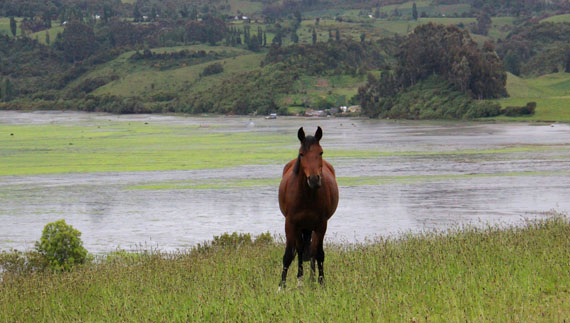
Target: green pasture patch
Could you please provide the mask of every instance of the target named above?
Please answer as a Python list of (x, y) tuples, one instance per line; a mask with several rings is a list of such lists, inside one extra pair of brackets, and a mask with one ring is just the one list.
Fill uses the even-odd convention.
[[(346, 187), (363, 186), (400, 185), (405, 184), (409, 185), (428, 182), (452, 180), (462, 180), (475, 178), (492, 177), (542, 176), (569, 176), (570, 172), (530, 171), (532, 172), (516, 172), (494, 173), (470, 174), (448, 174), (426, 175), (385, 176), (336, 177), (338, 185)], [(232, 178), (228, 179), (212, 179), (181, 181), (172, 181), (130, 186), (125, 189), (130, 190), (189, 190), (214, 189), (218, 190), (223, 189), (244, 189), (256, 187), (277, 187), (280, 182), (281, 178), (265, 178), (249, 179)]]
[[(8, 17), (0, 17), (0, 35), (7, 35), (11, 37), (13, 36), (11, 31), (10, 24), (10, 18)], [(20, 23), (22, 20), (22, 18), (15, 17), (15, 19), (17, 23), (17, 29), (16, 36), (21, 36), (21, 32)]]
[(546, 18), (541, 20), (541, 22), (550, 22), (557, 23), (566, 22), (570, 22), (570, 14), (564, 14), (560, 15), (557, 15)]
[(215, 179), (183, 181), (175, 181), (131, 186), (126, 188), (132, 190), (162, 190), (185, 189), (226, 189), (247, 188), (265, 186), (274, 186), (279, 185), (280, 178), (268, 178), (246, 179), (231, 178), (229, 179)]
[(558, 172), (536, 171), (530, 172), (516, 172), (494, 173), (468, 174), (448, 174), (426, 175), (387, 176), (374, 176), (352, 177), (341, 177), (337, 178), (338, 184), (340, 186), (372, 186), (396, 184), (413, 184), (438, 181), (453, 180), (461, 180), (474, 178), (493, 177), (506, 177), (529, 176), (566, 176), (570, 175), (570, 172)]
[[(136, 63), (124, 61), (124, 54), (114, 61), (103, 67), (104, 71), (96, 71), (87, 75), (86, 78), (104, 75), (120, 74), (121, 78), (115, 81), (109, 83), (97, 89), (93, 94), (98, 95), (137, 96), (145, 96), (153, 93), (162, 92), (185, 92), (183, 91), (206, 89), (217, 81), (230, 77), (235, 73), (246, 72), (259, 67), (264, 54), (255, 54), (239, 55), (244, 53), (240, 51), (234, 51), (237, 57), (229, 57), (200, 64), (170, 69), (162, 71)], [(214, 63), (221, 63), (225, 72), (207, 77), (199, 77), (205, 67)]]
[(55, 42), (58, 33), (62, 33), (64, 30), (64, 26), (52, 26), (54, 27), (45, 30), (30, 34), (29, 37), (33, 39), (38, 39), (39, 42), (45, 45), (47, 44), (46, 41), (46, 33), (48, 33), (50, 38), (50, 44), (52, 44)]
[[(256, 133), (238, 132), (224, 132), (222, 127), (206, 128), (195, 126), (172, 125), (153, 123), (147, 124), (140, 122), (113, 122), (109, 121), (72, 126), (68, 125), (0, 125), (0, 136), (5, 139), (0, 140), (0, 176), (85, 172), (155, 171), (224, 168), (242, 165), (269, 164), (284, 164), (295, 157), (297, 145), (289, 136), (269, 133), (260, 136)], [(385, 156), (416, 156), (489, 154), (552, 150), (562, 148), (537, 145), (507, 147), (487, 150), (413, 151), (396, 152), (390, 151), (326, 149), (324, 158), (331, 159), (377, 158)]]
[(507, 90), (510, 97), (498, 100), (502, 107), (513, 106), (524, 106), (528, 102), (536, 102), (537, 104), (535, 115), (520, 117), (500, 117), (496, 119), (517, 120), (554, 121), (570, 122), (570, 73), (558, 73), (545, 75), (533, 78), (521, 78), (507, 72)]
[(50, 125), (20, 126), (0, 125), (0, 133), (5, 134), (8, 139), (0, 141), (0, 175), (21, 175), (75, 172), (97, 172), (220, 168), (248, 164), (258, 164), (284, 162), (290, 154), (289, 150), (272, 148), (285, 146), (291, 141), (283, 136), (268, 134), (260, 138), (254, 134), (209, 132), (196, 126), (183, 126), (149, 125), (131, 122), (131, 123), (108, 123), (100, 125), (72, 126)]
[(281, 273), (284, 244), (268, 239), (257, 243), (228, 239), (228, 245), (206, 245), (169, 253), (152, 250), (135, 253), (115, 252), (102, 261), (81, 266), (70, 272), (49, 272), (37, 274), (3, 272), (0, 292), (0, 321), (12, 322), (25, 321), (190, 321), (194, 322), (211, 321), (275, 321), (314, 322), (330, 319), (343, 322), (362, 321), (366, 322), (387, 321), (405, 322), (418, 321), (454, 322), (459, 321), (523, 321), (565, 322), (570, 318), (570, 254), (570, 222), (564, 215), (552, 215), (544, 220), (527, 221), (524, 225), (509, 227), (466, 227), (397, 236), (393, 238), (378, 238), (365, 244), (350, 245), (325, 243), (325, 282), (324, 287), (309, 279), (309, 265), (305, 263), (305, 277), (297, 287), (296, 264), (289, 270), (286, 288), (278, 292), (277, 286)]

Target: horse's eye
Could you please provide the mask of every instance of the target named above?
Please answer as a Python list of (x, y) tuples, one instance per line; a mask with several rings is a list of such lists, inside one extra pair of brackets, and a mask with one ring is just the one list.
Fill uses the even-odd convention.
[(302, 157), (305, 155), (302, 153), (298, 154)]
[(323, 154), (323, 152), (320, 152), (321, 157)]

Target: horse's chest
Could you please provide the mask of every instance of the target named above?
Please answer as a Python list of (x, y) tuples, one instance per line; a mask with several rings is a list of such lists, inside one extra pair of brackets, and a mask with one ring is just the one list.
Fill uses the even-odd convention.
[(328, 212), (327, 204), (324, 197), (317, 194), (313, 195), (307, 195), (298, 196), (297, 202), (293, 208), (292, 213), (302, 214), (315, 216), (320, 217), (321, 215), (326, 216)]

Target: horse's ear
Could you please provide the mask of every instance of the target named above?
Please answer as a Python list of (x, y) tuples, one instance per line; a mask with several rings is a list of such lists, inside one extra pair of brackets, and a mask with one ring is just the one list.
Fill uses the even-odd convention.
[(298, 138), (302, 143), (305, 139), (305, 134), (303, 128), (304, 127), (300, 127), (298, 131)]
[(319, 142), (322, 137), (323, 133), (322, 134), (322, 129), (319, 127), (321, 126), (319, 126), (316, 131), (315, 135), (315, 139)]

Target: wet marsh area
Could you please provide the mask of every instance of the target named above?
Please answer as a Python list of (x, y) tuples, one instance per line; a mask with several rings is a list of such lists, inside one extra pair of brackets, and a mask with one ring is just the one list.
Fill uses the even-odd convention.
[(158, 115), (116, 115), (69, 112), (2, 112), (0, 116), (0, 201), (0, 250), (31, 248), (45, 224), (63, 218), (83, 233), (82, 238), (89, 252), (106, 252), (119, 248), (131, 249), (150, 246), (165, 250), (186, 248), (225, 232), (278, 233), (283, 232), (283, 219), (277, 204), (277, 188), (284, 163), (296, 157), (298, 146), (296, 132), (301, 125), (311, 134), (319, 124), (324, 132), (322, 143), (325, 158), (335, 166), (340, 188), (339, 208), (329, 223), (327, 240), (338, 242), (352, 242), (409, 231), (441, 229), (456, 225), (482, 223), (505, 224), (522, 223), (526, 219), (541, 217), (548, 211), (569, 212), (570, 201), (570, 126), (566, 124), (386, 121), (342, 118), (279, 118), (275, 120), (241, 117), (197, 117)]

